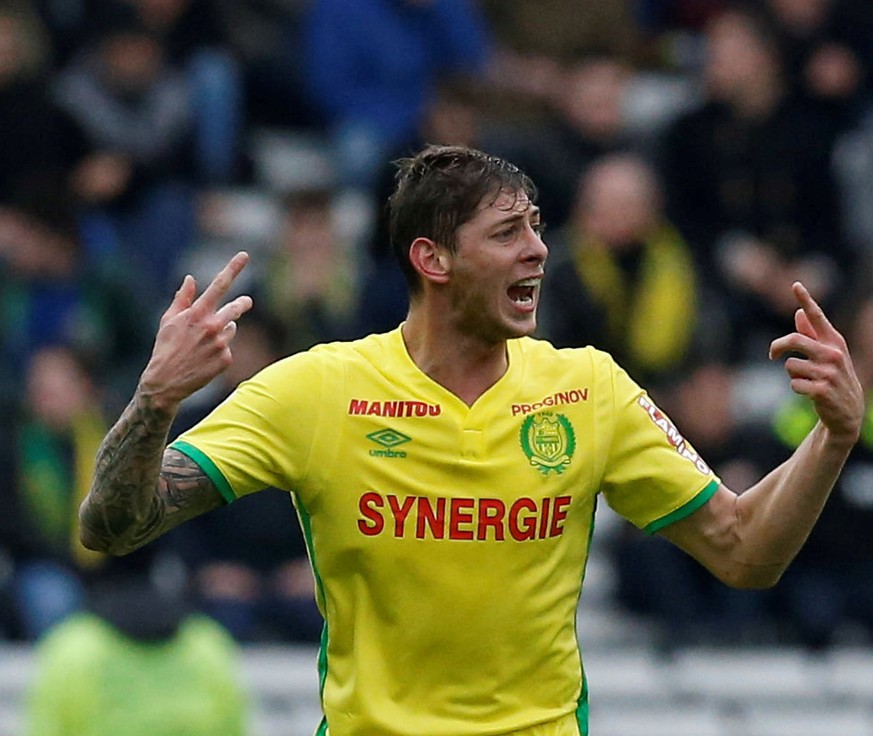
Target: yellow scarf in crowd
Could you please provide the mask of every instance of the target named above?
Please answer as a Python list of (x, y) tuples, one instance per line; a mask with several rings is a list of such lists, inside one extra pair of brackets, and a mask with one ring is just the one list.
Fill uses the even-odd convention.
[(685, 355), (694, 331), (697, 306), (695, 269), (688, 247), (674, 228), (665, 225), (657, 228), (643, 245), (642, 261), (636, 284), (631, 284), (610, 249), (595, 241), (585, 240), (575, 243), (574, 262), (579, 278), (595, 301), (605, 307), (611, 345), (622, 346), (631, 368), (654, 372), (663, 371), (675, 366)]
[(63, 439), (38, 422), (26, 422), (21, 429), (19, 449), (19, 476), (22, 494), (22, 508), (30, 514), (33, 526), (51, 550), (57, 550), (68, 545), (73, 559), (82, 568), (92, 567), (103, 561), (103, 555), (86, 549), (79, 540), (78, 521), (78, 509), (89, 490), (94, 470), (97, 451), (106, 431), (105, 423), (94, 413), (85, 413), (74, 419), (65, 439), (72, 443), (72, 467), (68, 466), (63, 449)]

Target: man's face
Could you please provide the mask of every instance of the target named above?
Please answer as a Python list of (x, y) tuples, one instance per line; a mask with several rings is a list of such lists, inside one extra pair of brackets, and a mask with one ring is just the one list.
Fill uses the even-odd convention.
[(448, 284), (451, 295), (451, 317), (465, 334), (490, 342), (532, 334), (536, 328), (536, 315), (543, 269), (548, 250), (540, 236), (541, 226), (540, 211), (523, 192), (502, 191), (494, 202), (487, 196), (473, 218), (457, 230), (457, 250), (451, 254), (451, 278)]
[(757, 34), (749, 19), (737, 14), (728, 13), (713, 22), (707, 30), (707, 60), (705, 70), (706, 79), (711, 92), (718, 98), (731, 99), (761, 77), (770, 78), (776, 73), (775, 60), (772, 53)]

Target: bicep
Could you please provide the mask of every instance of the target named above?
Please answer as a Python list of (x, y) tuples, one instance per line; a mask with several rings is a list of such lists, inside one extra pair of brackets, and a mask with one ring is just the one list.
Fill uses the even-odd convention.
[(720, 579), (724, 579), (725, 570), (735, 545), (737, 529), (737, 495), (721, 483), (716, 492), (706, 503), (686, 517), (666, 526), (657, 532), (662, 536), (691, 556)]
[(787, 565), (781, 558), (770, 561), (767, 555), (761, 553), (760, 544), (755, 542), (754, 533), (749, 530), (749, 509), (740, 509), (739, 496), (725, 486), (721, 485), (710, 500), (693, 513), (659, 531), (661, 535), (694, 558), (722, 582), (732, 587), (745, 588), (763, 588), (775, 585)]
[(159, 481), (158, 494), (165, 510), (166, 530), (194, 517), (224, 505), (224, 501), (220, 493), (210, 478), (196, 462), (179, 450), (169, 447), (164, 452)]

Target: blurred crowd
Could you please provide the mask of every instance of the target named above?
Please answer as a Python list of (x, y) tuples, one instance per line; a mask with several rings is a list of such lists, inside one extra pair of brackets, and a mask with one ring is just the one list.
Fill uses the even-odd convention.
[[(320, 626), (303, 540), (287, 493), (271, 489), (190, 523), (128, 558), (106, 559), (78, 545), (75, 512), (88, 487), (96, 447), (134, 389), (160, 315), (186, 272), (203, 284), (228, 255), (243, 247), (254, 257), (238, 288), (254, 295), (256, 308), (240, 322), (232, 369), (185, 403), (174, 433), (189, 426), (261, 366), (318, 342), (391, 329), (406, 316), (405, 285), (387, 244), (384, 204), (393, 182), (391, 162), (428, 142), (475, 146), (517, 162), (537, 183), (550, 251), (539, 334), (561, 346), (593, 345), (609, 351), (648, 390), (731, 488), (744, 489), (795, 449), (816, 418), (809, 405), (791, 394), (780, 366), (767, 362), (768, 341), (793, 329), (792, 281), (801, 279), (847, 335), (862, 382), (873, 393), (873, 5), (864, 0), (189, 0), (0, 0), (0, 435), (0, 487), (6, 511), (0, 523), (0, 633), (10, 639), (36, 640), (113, 581), (145, 576), (221, 623), (237, 641), (318, 641)], [(625, 525), (611, 530), (606, 550), (616, 574), (615, 605), (657, 623), (672, 641), (738, 641), (761, 635), (821, 648), (855, 635), (873, 643), (873, 397), (862, 438), (805, 550), (777, 589), (766, 593), (729, 592), (669, 545)]]

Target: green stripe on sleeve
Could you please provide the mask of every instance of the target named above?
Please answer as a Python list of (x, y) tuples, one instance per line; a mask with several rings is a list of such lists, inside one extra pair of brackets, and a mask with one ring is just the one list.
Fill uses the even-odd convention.
[(689, 515), (703, 506), (715, 493), (718, 489), (719, 485), (719, 481), (713, 480), (708, 485), (689, 501), (679, 508), (663, 517), (657, 519), (646, 526), (643, 531), (648, 534), (653, 534), (667, 526)]
[(200, 466), (200, 467), (213, 483), (221, 495), (228, 504), (236, 500), (236, 495), (227, 480), (211, 459), (200, 450), (186, 442), (177, 440), (169, 446), (183, 453)]
[(577, 703), (576, 716), (577, 725), (579, 729), (580, 736), (588, 736), (589, 732), (589, 712), (588, 689), (587, 678), (583, 676), (583, 680), (580, 695)]

